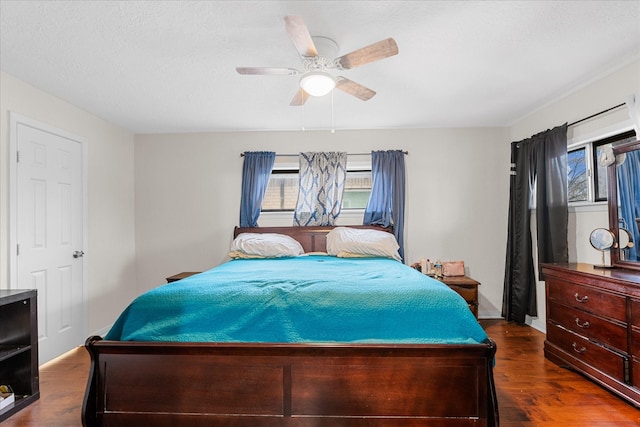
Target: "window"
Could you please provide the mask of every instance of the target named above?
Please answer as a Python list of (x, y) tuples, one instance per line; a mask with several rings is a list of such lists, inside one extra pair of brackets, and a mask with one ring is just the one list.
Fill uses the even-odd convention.
[(592, 145), (594, 163), (593, 161), (595, 173), (593, 183), (594, 181), (594, 187), (595, 201), (607, 201), (607, 167), (602, 165), (598, 162), (603, 146), (608, 143), (601, 141)]
[(587, 168), (587, 152), (586, 147), (568, 151), (568, 198), (569, 202), (588, 201), (589, 193), (588, 189)]
[(569, 203), (592, 202), (607, 201), (607, 167), (599, 165), (598, 160), (600, 154), (603, 147), (608, 144), (618, 144), (636, 139), (635, 132), (633, 130), (602, 139), (582, 144), (568, 150), (568, 197)]
[(364, 171), (347, 171), (347, 175), (343, 197), (342, 209), (365, 209), (368, 202), (372, 187), (372, 179), (370, 170)]
[[(262, 212), (294, 211), (297, 203), (299, 178), (297, 169), (273, 169), (262, 205)], [(372, 183), (371, 170), (348, 170), (343, 198), (342, 209), (365, 209), (370, 195)]]
[(268, 185), (262, 205), (261, 212), (287, 211), (294, 211), (298, 193), (298, 170), (277, 170), (273, 169)]

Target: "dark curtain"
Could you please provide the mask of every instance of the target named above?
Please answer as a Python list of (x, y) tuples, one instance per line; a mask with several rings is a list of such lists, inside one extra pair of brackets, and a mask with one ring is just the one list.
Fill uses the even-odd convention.
[(260, 215), (261, 207), (275, 160), (275, 152), (245, 152), (243, 165), (242, 184), (240, 214), (240, 227), (258, 227), (257, 221)]
[[(533, 258), (533, 242), (531, 234), (531, 219), (532, 198), (535, 189), (535, 199), (538, 258), (538, 267), (542, 263), (559, 263), (568, 261), (568, 243), (567, 238), (568, 212), (566, 124), (511, 144), (511, 157), (512, 169), (510, 181), (510, 194), (507, 250), (506, 257), (502, 314), (506, 320), (524, 324), (526, 315), (537, 316), (536, 289), (536, 282)], [(544, 279), (539, 270), (539, 279)]]
[(393, 226), (394, 234), (399, 245), (399, 254), (404, 261), (404, 237), (405, 183), (405, 171), (404, 152), (400, 150), (391, 150), (387, 151), (372, 151), (372, 191), (364, 215), (363, 224), (367, 225), (374, 224), (386, 227)]

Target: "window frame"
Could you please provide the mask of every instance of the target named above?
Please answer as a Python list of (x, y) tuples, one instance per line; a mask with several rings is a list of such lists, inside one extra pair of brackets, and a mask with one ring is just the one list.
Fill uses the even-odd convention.
[(595, 141), (591, 144), (592, 151), (591, 156), (593, 160), (592, 164), (593, 168), (593, 176), (591, 180), (593, 185), (593, 198), (594, 202), (607, 202), (608, 198), (607, 177), (607, 168), (604, 168), (604, 191), (605, 197), (600, 197), (599, 178), (600, 178), (599, 173), (600, 169), (598, 162), (598, 149), (609, 143), (605, 140)]
[[(603, 198), (598, 196), (598, 158), (597, 153), (599, 148), (605, 145), (621, 143), (631, 139), (635, 139), (638, 137), (633, 128), (627, 128), (618, 130), (605, 136), (601, 135), (581, 142), (568, 144), (567, 149), (567, 154), (581, 149), (585, 149), (586, 174), (587, 174), (587, 200), (575, 201), (569, 201), (567, 205), (574, 207), (597, 204), (606, 205), (609, 196)], [(604, 187), (605, 193), (607, 190), (606, 175), (605, 176)]]

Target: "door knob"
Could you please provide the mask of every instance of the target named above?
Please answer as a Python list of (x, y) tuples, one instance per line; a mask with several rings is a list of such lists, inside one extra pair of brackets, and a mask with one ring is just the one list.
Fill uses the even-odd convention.
[(75, 258), (79, 258), (84, 256), (84, 252), (82, 251), (76, 251), (73, 253), (73, 257)]

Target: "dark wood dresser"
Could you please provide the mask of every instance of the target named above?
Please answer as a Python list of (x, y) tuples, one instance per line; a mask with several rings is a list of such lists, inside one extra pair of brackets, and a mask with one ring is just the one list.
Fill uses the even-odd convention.
[(542, 269), (546, 284), (546, 300), (547, 334), (544, 351), (546, 358), (561, 366), (573, 368), (605, 388), (626, 399), (636, 407), (640, 407), (640, 272), (626, 269), (598, 269), (589, 264), (544, 264)]

